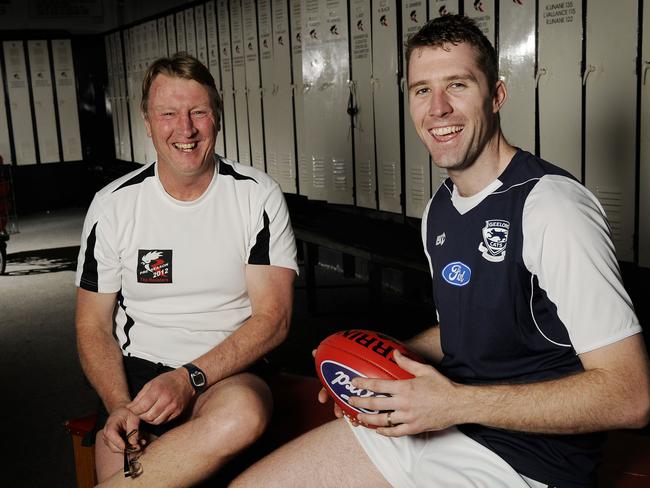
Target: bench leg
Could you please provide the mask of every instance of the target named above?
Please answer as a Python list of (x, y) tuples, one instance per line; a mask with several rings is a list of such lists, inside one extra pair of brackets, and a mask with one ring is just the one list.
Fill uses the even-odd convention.
[(94, 446), (82, 446), (82, 437), (77, 435), (72, 435), (75, 464), (77, 483), (77, 488), (93, 488), (97, 483), (95, 471)]

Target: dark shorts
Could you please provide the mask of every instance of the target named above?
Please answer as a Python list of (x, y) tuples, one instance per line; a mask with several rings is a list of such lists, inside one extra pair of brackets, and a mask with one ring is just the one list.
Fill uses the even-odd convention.
[[(123, 356), (123, 362), (129, 390), (131, 398), (135, 398), (137, 394), (144, 386), (148, 382), (161, 374), (174, 370), (174, 368), (132, 356)], [(159, 436), (183, 423), (186, 419), (186, 415), (184, 414), (171, 421), (160, 425), (154, 425), (141, 421), (139, 427), (140, 431), (159, 437)], [(84, 438), (84, 445), (92, 445), (96, 435), (104, 426), (109, 416), (103, 402), (99, 400), (97, 419), (94, 429)], [(272, 368), (266, 360), (264, 358), (246, 370), (258, 376), (268, 383), (268, 381), (273, 372)]]

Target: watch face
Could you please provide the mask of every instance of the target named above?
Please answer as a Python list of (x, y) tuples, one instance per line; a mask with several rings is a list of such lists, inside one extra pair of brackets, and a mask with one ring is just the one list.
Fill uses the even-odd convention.
[(205, 386), (205, 378), (204, 374), (200, 371), (194, 371), (190, 373), (190, 376), (193, 384), (197, 387), (201, 387)]

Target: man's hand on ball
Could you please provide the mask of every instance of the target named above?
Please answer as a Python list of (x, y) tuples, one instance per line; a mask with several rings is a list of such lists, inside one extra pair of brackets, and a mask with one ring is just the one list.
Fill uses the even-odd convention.
[(427, 431), (437, 431), (459, 423), (455, 399), (459, 385), (452, 382), (430, 365), (423, 364), (408, 358), (395, 350), (394, 358), (398, 366), (412, 374), (416, 377), (408, 380), (384, 380), (358, 377), (353, 380), (354, 386), (391, 396), (352, 397), (349, 403), (358, 408), (383, 411), (377, 414), (358, 413), (359, 421), (369, 424), (378, 425), (377, 432), (383, 435), (393, 437), (416, 434)]

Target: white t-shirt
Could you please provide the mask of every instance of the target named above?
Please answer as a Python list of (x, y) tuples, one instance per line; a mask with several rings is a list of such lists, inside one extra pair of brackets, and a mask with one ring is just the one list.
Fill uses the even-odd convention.
[(115, 335), (124, 354), (175, 367), (193, 360), (221, 342), (251, 316), (251, 306), (245, 280), (245, 269), (248, 264), (273, 265), (297, 270), (295, 242), (284, 197), (278, 185), (266, 174), (254, 168), (221, 158), (212, 181), (202, 196), (191, 202), (178, 201), (166, 193), (157, 175), (157, 164), (153, 163), (116, 180), (97, 193), (90, 207), (85, 221), (76, 277), (76, 286), (100, 293), (119, 293), (115, 319)]

